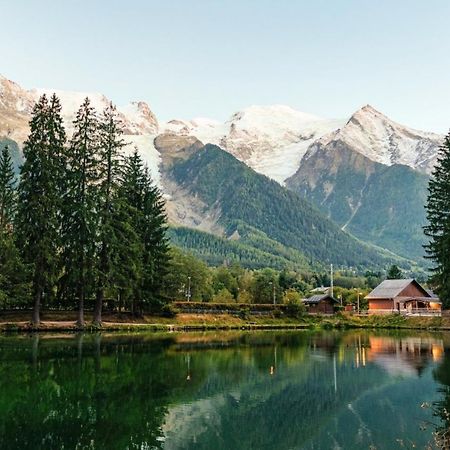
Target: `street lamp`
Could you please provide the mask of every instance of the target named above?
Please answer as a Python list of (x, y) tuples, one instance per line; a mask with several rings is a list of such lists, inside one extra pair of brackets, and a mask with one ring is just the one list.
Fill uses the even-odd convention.
[(359, 315), (360, 312), (360, 295), (362, 295), (362, 293), (360, 292), (358, 292), (357, 299), (357, 311)]
[(190, 302), (191, 294), (191, 276), (188, 276), (188, 284), (187, 297), (187, 301)]
[(271, 281), (270, 280), (269, 284), (272, 289), (273, 302), (274, 306), (276, 303), (275, 288), (275, 284)]

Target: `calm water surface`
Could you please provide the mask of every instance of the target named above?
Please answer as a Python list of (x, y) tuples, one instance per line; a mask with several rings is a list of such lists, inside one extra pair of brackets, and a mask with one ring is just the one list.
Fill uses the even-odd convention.
[(230, 449), (365, 449), (436, 448), (436, 431), (443, 433), (447, 427), (445, 410), (450, 401), (450, 334), (413, 333), (331, 332), (317, 333), (303, 332), (265, 332), (184, 334), (96, 335), (60, 335), (0, 336), (0, 449), (9, 449)]

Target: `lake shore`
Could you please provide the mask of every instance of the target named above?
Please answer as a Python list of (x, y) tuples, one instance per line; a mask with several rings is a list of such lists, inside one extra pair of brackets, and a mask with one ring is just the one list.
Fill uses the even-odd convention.
[[(364, 328), (432, 330), (450, 331), (450, 317), (405, 317), (396, 315), (370, 316), (360, 316), (344, 314), (337, 314), (333, 316), (305, 315), (298, 318), (249, 315), (245, 319), (235, 315), (225, 314), (198, 314), (180, 313), (173, 317), (164, 317), (153, 315), (147, 315), (137, 318), (127, 314), (117, 314), (105, 313), (101, 329), (107, 331), (194, 331), (217, 330), (237, 330), (241, 329), (258, 330), (321, 329), (341, 329)], [(0, 313), (0, 332), (26, 332), (33, 331), (46, 332), (63, 331), (72, 332), (79, 331), (75, 321), (75, 311), (57, 311), (43, 312), (40, 326), (36, 328), (31, 325), (28, 312), (22, 311), (16, 312)], [(98, 331), (100, 327), (95, 327), (91, 325), (92, 318), (91, 313), (87, 313), (85, 331)]]

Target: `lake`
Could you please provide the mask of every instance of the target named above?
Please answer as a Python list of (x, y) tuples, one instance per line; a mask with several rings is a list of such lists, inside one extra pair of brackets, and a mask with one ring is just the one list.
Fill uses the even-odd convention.
[(385, 449), (438, 448), (434, 441), (442, 439), (449, 422), (446, 412), (450, 404), (450, 334), (441, 333), (338, 331), (316, 332), (307, 331), (267, 332), (226, 332), (116, 335), (104, 334), (0, 336), (0, 449), (7, 449), (300, 449)]

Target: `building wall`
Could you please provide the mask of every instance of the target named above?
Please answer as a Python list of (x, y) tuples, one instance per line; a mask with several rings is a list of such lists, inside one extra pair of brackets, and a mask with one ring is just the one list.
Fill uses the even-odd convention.
[(418, 288), (414, 283), (410, 283), (399, 295), (399, 297), (427, 297), (430, 295), (424, 291)]
[(393, 300), (389, 299), (369, 299), (369, 310), (391, 310), (394, 308), (394, 304)]
[(321, 301), (317, 304), (314, 304), (310, 305), (309, 310), (312, 313), (318, 313), (333, 314), (334, 312), (334, 307), (331, 301), (326, 299)]

